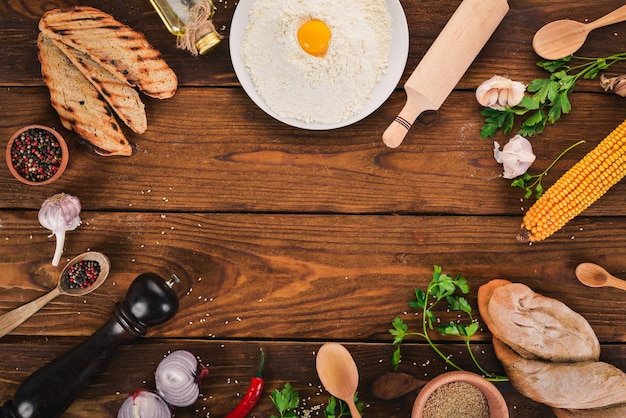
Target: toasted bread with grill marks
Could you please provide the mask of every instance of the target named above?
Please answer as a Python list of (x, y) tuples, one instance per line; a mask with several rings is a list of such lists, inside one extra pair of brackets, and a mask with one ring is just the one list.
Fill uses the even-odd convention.
[(175, 74), (162, 57), (159, 51), (153, 48), (142, 34), (121, 23), (108, 14), (98, 9), (84, 6), (79, 6), (67, 9), (56, 9), (46, 12), (39, 21), (39, 30), (45, 34), (85, 53), (121, 80), (139, 88), (146, 95), (160, 99), (172, 97), (177, 89), (177, 78)]
[(95, 87), (123, 122), (135, 132), (141, 134), (145, 132), (147, 128), (147, 120), (145, 110), (145, 106), (141, 100), (136, 89), (132, 87), (125, 82), (121, 81), (86, 54), (54, 38), (53, 42)]
[(124, 135), (108, 104), (92, 84), (54, 43), (52, 39), (40, 33), (38, 39), (38, 52), (43, 79), (49, 90), (52, 105), (59, 115), (64, 127), (75, 132), (87, 142), (98, 154), (107, 156), (114, 155), (128, 156), (132, 154), (132, 147)]

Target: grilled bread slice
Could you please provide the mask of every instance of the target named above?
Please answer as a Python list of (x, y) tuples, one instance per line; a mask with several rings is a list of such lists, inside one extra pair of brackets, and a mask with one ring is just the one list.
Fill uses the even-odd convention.
[(50, 92), (51, 102), (58, 114), (64, 127), (75, 132), (81, 137), (100, 155), (119, 155), (128, 156), (132, 154), (132, 148), (122, 131), (110, 107), (97, 90), (67, 57), (54, 43), (52, 39), (40, 33), (38, 39), (38, 52), (43, 78)]
[(60, 41), (53, 39), (54, 43), (70, 60), (93, 85), (112, 108), (123, 122), (135, 132), (141, 134), (145, 132), (147, 128), (147, 120), (145, 110), (145, 106), (141, 100), (136, 89), (130, 86), (125, 82), (121, 81), (86, 54)]
[(138, 87), (145, 94), (152, 97), (162, 99), (173, 96), (177, 88), (177, 77), (158, 51), (152, 47), (143, 35), (116, 20), (110, 15), (98, 9), (90, 7), (77, 6), (69, 9), (56, 9), (46, 12), (39, 21), (39, 30), (45, 34), (85, 53), (121, 80), (126, 81), (129, 85)]

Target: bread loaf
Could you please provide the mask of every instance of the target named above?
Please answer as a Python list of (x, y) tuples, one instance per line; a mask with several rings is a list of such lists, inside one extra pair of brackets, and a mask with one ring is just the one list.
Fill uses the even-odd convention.
[(61, 50), (57, 48), (51, 39), (40, 33), (38, 37), (38, 52), (43, 79), (50, 92), (51, 104), (59, 115), (64, 127), (74, 131), (101, 155), (122, 155), (127, 156), (132, 154), (132, 148), (124, 135), (109, 106), (89, 80), (78, 70)]
[(136, 89), (132, 87), (125, 82), (121, 81), (86, 54), (62, 42), (55, 39), (54, 43), (96, 88), (122, 121), (135, 132), (139, 134), (144, 133), (147, 128), (147, 120), (145, 110), (145, 106), (141, 100)]
[(39, 31), (52, 38), (58, 40), (88, 55), (116, 77), (132, 86), (136, 86), (145, 94), (152, 97), (162, 99), (173, 96), (177, 88), (177, 77), (158, 51), (152, 47), (143, 35), (116, 20), (110, 15), (98, 9), (85, 6), (80, 6), (62, 10), (56, 9), (46, 12), (39, 21)]
[(556, 408), (577, 409), (599, 408), (617, 404), (626, 403), (626, 374), (612, 365), (599, 361), (559, 362), (552, 362), (528, 359), (522, 357), (511, 348), (495, 338), (494, 343), (494, 349), (503, 366), (514, 388), (523, 395), (534, 400)]
[(585, 319), (557, 300), (536, 294), (525, 285), (504, 280), (492, 280), (478, 289), (478, 304), (481, 316), (492, 333), (494, 350), (514, 388), (523, 395), (533, 400), (551, 406), (558, 418), (616, 418), (626, 416), (626, 374), (611, 364), (599, 361), (600, 348), (595, 334)]
[(488, 307), (490, 322), (489, 328), (499, 339), (524, 357), (558, 362), (595, 361), (599, 359), (600, 351), (600, 346), (594, 331), (585, 319), (558, 300), (540, 295), (521, 283), (514, 283), (495, 288), (489, 298)]

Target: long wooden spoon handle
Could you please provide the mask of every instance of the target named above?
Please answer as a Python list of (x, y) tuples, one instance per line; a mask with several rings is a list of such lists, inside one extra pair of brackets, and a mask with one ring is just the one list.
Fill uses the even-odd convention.
[(2, 337), (20, 325), (38, 311), (50, 301), (62, 293), (58, 286), (46, 294), (7, 313), (0, 316), (0, 337)]
[(613, 276), (609, 276), (607, 279), (607, 285), (613, 287), (623, 290), (626, 290), (626, 281), (623, 280)]
[(621, 7), (594, 21), (587, 24), (588, 29), (590, 30), (617, 23), (622, 22), (626, 20), (626, 5)]
[(348, 405), (352, 418), (362, 418), (362, 417), (360, 413), (357, 408), (353, 399), (350, 399), (345, 402), (348, 404)]

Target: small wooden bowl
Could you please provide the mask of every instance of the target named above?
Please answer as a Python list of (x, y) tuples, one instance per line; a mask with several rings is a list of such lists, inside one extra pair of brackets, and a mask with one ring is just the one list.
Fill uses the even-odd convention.
[(502, 395), (496, 386), (478, 374), (462, 371), (454, 371), (441, 374), (433, 379), (423, 387), (415, 401), (412, 411), (411, 418), (422, 418), (424, 415), (424, 410), (426, 403), (432, 394), (439, 388), (444, 385), (455, 382), (463, 382), (471, 384), (479, 389), (484, 395), (487, 400), (490, 418), (508, 418), (509, 414), (507, 405)]
[[(13, 176), (24, 184), (33, 185), (43, 185), (48, 184), (58, 179), (63, 173), (67, 166), (69, 159), (69, 153), (66, 141), (58, 132), (51, 128), (41, 125), (30, 125), (16, 131), (8, 142), (6, 150), (6, 159), (8, 167)], [(58, 165), (54, 164), (57, 168), (53, 174), (40, 179), (32, 179), (28, 178), (16, 167), (17, 163), (13, 157), (13, 149), (15, 144), (26, 131), (44, 131), (54, 137), (59, 144), (60, 158)], [(37, 161), (32, 164), (23, 166), (22, 169), (34, 168), (38, 168), (41, 161)]]

